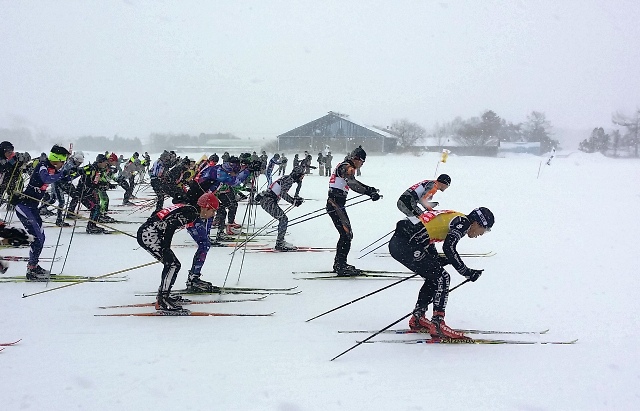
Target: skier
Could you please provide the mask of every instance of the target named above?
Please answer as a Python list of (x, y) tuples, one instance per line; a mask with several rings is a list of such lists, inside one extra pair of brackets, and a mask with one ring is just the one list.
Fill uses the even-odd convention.
[(76, 213), (78, 200), (90, 211), (90, 218), (85, 229), (88, 234), (104, 234), (106, 230), (96, 225), (96, 221), (100, 221), (101, 216), (99, 192), (99, 188), (102, 183), (103, 175), (108, 172), (108, 158), (102, 154), (98, 154), (94, 163), (85, 166), (80, 169), (78, 173), (80, 176), (76, 192), (77, 197), (72, 198), (69, 209)]
[(154, 162), (149, 172), (150, 180), (150, 184), (156, 195), (156, 205), (154, 213), (160, 211), (163, 207), (165, 194), (163, 190), (163, 182), (165, 171), (168, 170), (168, 166), (170, 159), (170, 153), (165, 150), (160, 156), (159, 159)]
[(44, 194), (48, 185), (54, 182), (69, 178), (69, 170), (64, 172), (60, 171), (70, 153), (63, 147), (55, 144), (44, 161), (39, 161), (38, 165), (34, 170), (23, 192), (14, 196), (11, 201), (22, 224), (28, 233), (35, 238), (31, 243), (26, 275), (27, 280), (38, 281), (47, 280), (50, 273), (38, 265), (40, 256), (45, 242), (45, 235), (41, 217), (38, 211), (38, 205)]
[(265, 174), (267, 179), (268, 185), (271, 185), (272, 181), (272, 176), (274, 172), (275, 165), (280, 165), (281, 163), (280, 158), (280, 154), (276, 153), (275, 153), (269, 162), (266, 168)]
[(360, 168), (364, 163), (366, 158), (366, 151), (359, 146), (342, 162), (336, 166), (331, 176), (329, 183), (329, 189), (326, 207), (327, 212), (333, 221), (334, 225), (340, 236), (336, 248), (336, 254), (334, 262), (333, 269), (339, 276), (354, 276), (362, 273), (352, 265), (347, 264), (347, 256), (350, 250), (353, 235), (350, 223), (345, 207), (348, 192), (350, 188), (358, 193), (370, 196), (372, 201), (376, 201), (381, 198), (376, 188), (366, 185), (355, 179), (355, 175), (356, 169)]
[(284, 238), (286, 234), (288, 223), (288, 219), (285, 213), (278, 204), (281, 197), (295, 207), (300, 206), (304, 200), (299, 197), (291, 197), (287, 192), (294, 183), (300, 184), (305, 175), (302, 167), (298, 166), (293, 168), (292, 172), (288, 175), (281, 178), (270, 185), (268, 189), (261, 193), (259, 202), (262, 208), (275, 219), (279, 220), (278, 229), (278, 234), (276, 242), (275, 249), (281, 251), (290, 251), (298, 249), (290, 243), (286, 242)]
[[(491, 230), (494, 223), (493, 213), (485, 207), (478, 207), (469, 214), (448, 210), (426, 211), (419, 216), (401, 220), (396, 225), (395, 232), (389, 243), (389, 250), (393, 258), (412, 271), (423, 277), (425, 281), (419, 292), (417, 301), (409, 323), (411, 329), (430, 333), (433, 337), (442, 338), (463, 339), (467, 338), (464, 334), (451, 328), (445, 323), (444, 319), (449, 290), (450, 278), (449, 274), (443, 267), (450, 264), (463, 276), (471, 281), (477, 281), (483, 270), (471, 269), (465, 265), (456, 249), (458, 241), (466, 235), (471, 238), (479, 237)], [(429, 321), (425, 315), (430, 303), (433, 303), (433, 316)], [(434, 244), (436, 242), (443, 242), (443, 256), (439, 255)]]
[(425, 211), (419, 205), (426, 209), (426, 211), (430, 211), (439, 204), (431, 201), (434, 195), (439, 191), (443, 192), (451, 185), (451, 178), (446, 174), (440, 174), (436, 180), (424, 180), (415, 184), (403, 192), (397, 203), (397, 207), (401, 212), (409, 217), (415, 216), (419, 216)]
[(197, 200), (197, 207), (187, 204), (179, 203), (163, 209), (149, 217), (146, 222), (141, 225), (137, 232), (137, 240), (139, 245), (151, 254), (155, 258), (163, 263), (163, 268), (155, 308), (168, 315), (186, 315), (190, 312), (180, 305), (180, 298), (170, 297), (170, 292), (181, 266), (179, 261), (171, 249), (171, 241), (176, 230), (192, 223), (198, 219), (207, 220), (213, 217), (218, 206), (218, 201), (213, 193), (205, 193)]
[(317, 160), (318, 164), (319, 174), (320, 176), (324, 176), (324, 169), (325, 171), (324, 163), (325, 161), (323, 156), (321, 152), (319, 152), (318, 155)]
[(277, 173), (278, 176), (282, 176), (286, 175), (286, 169), (288, 161), (287, 156), (286, 158), (285, 153), (282, 153), (280, 159), (281, 163), (278, 168)]

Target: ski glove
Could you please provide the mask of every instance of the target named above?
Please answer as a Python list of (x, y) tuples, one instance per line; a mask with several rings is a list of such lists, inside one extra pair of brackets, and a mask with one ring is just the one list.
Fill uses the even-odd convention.
[(466, 274), (465, 275), (466, 278), (471, 281), (474, 282), (480, 277), (483, 271), (483, 270), (468, 269)]
[(300, 206), (304, 201), (304, 199), (300, 197), (294, 197), (293, 202), (292, 204), (296, 207)]
[(441, 266), (443, 267), (449, 264), (450, 264), (448, 259), (446, 256), (440, 255), (438, 257), (438, 261)]

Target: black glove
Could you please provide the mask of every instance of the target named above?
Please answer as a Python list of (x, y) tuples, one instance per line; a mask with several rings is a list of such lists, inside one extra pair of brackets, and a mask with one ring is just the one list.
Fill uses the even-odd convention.
[(368, 196), (372, 196), (374, 194), (372, 193), (377, 193), (378, 191), (375, 187), (369, 186), (367, 186), (364, 192), (364, 194)]
[(372, 192), (374, 193), (370, 194), (370, 197), (372, 201), (376, 201), (380, 199), (381, 197), (377, 192)]
[(109, 184), (109, 188), (111, 189), (115, 189), (117, 186), (117, 184)]
[(447, 257), (443, 255), (439, 255), (438, 257), (438, 261), (441, 266), (443, 267), (449, 264), (450, 264), (448, 259)]
[(483, 270), (468, 269), (466, 274), (465, 275), (466, 278), (471, 281), (474, 282), (480, 277), (483, 271)]
[(294, 197), (293, 202), (292, 204), (296, 207), (300, 206), (304, 201), (304, 199), (300, 197)]

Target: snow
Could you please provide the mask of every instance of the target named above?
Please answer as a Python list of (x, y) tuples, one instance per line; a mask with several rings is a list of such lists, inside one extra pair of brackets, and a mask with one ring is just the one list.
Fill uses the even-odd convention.
[[(459, 252), (497, 252), (492, 258), (466, 258), (468, 266), (486, 270), (477, 282), (466, 284), (450, 294), (446, 321), (454, 327), (514, 330), (550, 330), (546, 336), (526, 336), (534, 341), (580, 339), (576, 345), (434, 345), (364, 344), (334, 361), (328, 361), (367, 334), (337, 334), (338, 330), (381, 329), (412, 310), (421, 282), (409, 280), (308, 323), (309, 318), (392, 283), (386, 280), (295, 281), (292, 271), (331, 269), (333, 253), (246, 253), (239, 286), (299, 287), (299, 295), (272, 295), (259, 302), (200, 305), (195, 310), (230, 313), (277, 313), (269, 318), (197, 317), (94, 317), (107, 311), (98, 306), (152, 301), (135, 293), (157, 290), (161, 266), (157, 264), (129, 272), (127, 282), (81, 284), (25, 298), (21, 295), (54, 289), (61, 283), (3, 283), (0, 287), (0, 341), (24, 340), (0, 353), (2, 376), (0, 395), (3, 410), (148, 410), (153, 408), (191, 410), (429, 410), (434, 408), (488, 410), (637, 410), (640, 403), (639, 321), (634, 309), (638, 295), (639, 170), (640, 162), (579, 153), (544, 164), (546, 158), (525, 155), (491, 158), (450, 156), (447, 163), (438, 164), (439, 152), (420, 156), (369, 156), (360, 181), (378, 187), (385, 198), (375, 203), (368, 201), (348, 209), (355, 235), (349, 261), (362, 268), (404, 270), (394, 259), (370, 255), (358, 260), (359, 250), (394, 228), (401, 215), (394, 204), (403, 190), (418, 181), (443, 172), (452, 175), (452, 187), (435, 197), (441, 207), (466, 212), (478, 206), (490, 207), (497, 219), (492, 231), (479, 239), (462, 238)], [(70, 243), (68, 229), (62, 233), (58, 255), (65, 255), (70, 246), (64, 274), (100, 275), (153, 261), (129, 235), (93, 236), (77, 233)], [(287, 240), (297, 245), (334, 246), (338, 236), (328, 216), (290, 227)], [(301, 194), (310, 200), (290, 213), (290, 219), (325, 206), (327, 177), (306, 176)], [(227, 248), (211, 248), (202, 278), (222, 285), (231, 259)], [(173, 248), (183, 265), (175, 286), (182, 289), (195, 248)], [(234, 258), (226, 284), (237, 285), (241, 255)], [(12, 263), (7, 275), (23, 275), (26, 263)], [(59, 230), (47, 227), (47, 245), (56, 244)], [(148, 215), (120, 213), (117, 218), (141, 221)], [(174, 245), (191, 240), (183, 230), (174, 237)], [(3, 255), (27, 255), (27, 250), (3, 249)], [(115, 211), (122, 190), (109, 192)], [(257, 213), (259, 227), (271, 218), (260, 209)], [(464, 279), (450, 269), (453, 287)], [(125, 232), (134, 233), (137, 225), (119, 225)], [(152, 311), (139, 308), (114, 310), (109, 312)], [(47, 248), (42, 257), (51, 257), (53, 249)], [(242, 220), (245, 208), (242, 204), (237, 220)], [(62, 268), (61, 261), (53, 266), (54, 273)], [(383, 338), (415, 338), (387, 335)], [(198, 157), (202, 153), (180, 153)]]

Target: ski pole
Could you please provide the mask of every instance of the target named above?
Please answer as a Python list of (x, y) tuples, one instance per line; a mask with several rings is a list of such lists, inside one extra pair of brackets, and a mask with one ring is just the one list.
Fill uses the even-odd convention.
[(366, 246), (362, 249), (359, 251), (361, 252), (366, 249), (368, 248), (379, 241), (387, 237), (387, 236), (395, 231), (395, 228), (388, 233), (376, 240), (370, 244)]
[(161, 262), (159, 261), (154, 261), (148, 263), (128, 268), (116, 271), (89, 279), (80, 280), (72, 283), (57, 287), (45, 290), (30, 294), (23, 294), (22, 298), (25, 298), (45, 293), (83, 283), (90, 282), (110, 276), (121, 273), (133, 270), (154, 264)]
[(320, 317), (335, 311), (346, 306), (382, 291), (419, 275), (416, 273), (386, 286), (360, 297), (339, 306), (323, 313), (309, 319), (304, 322), (309, 322)]
[[(299, 221), (296, 222), (292, 224), (289, 224), (288, 227), (311, 220), (312, 219), (322, 216), (329, 213), (326, 210), (324, 213)], [(367, 198), (362, 200), (345, 206), (344, 208), (346, 208), (363, 202), (371, 200), (371, 198)], [(278, 230), (276, 229), (277, 230), (272, 230), (267, 232), (267, 234), (273, 233), (274, 232)]]
[[(380, 330), (363, 340), (358, 342), (353, 346), (334, 357), (329, 361), (332, 361), (352, 350), (383, 332), (412, 315), (413, 313), (411, 312), (397, 320)], [(471, 281), (467, 279), (448, 291), (451, 292), (458, 288), (464, 284)]]
[[(294, 221), (302, 218), (320, 211), (325, 210), (325, 207), (323, 207), (316, 210), (300, 216), (294, 218), (288, 221), (290, 222), (290, 223)], [(348, 201), (356, 199), (360, 197), (364, 196), (364, 194), (360, 194), (360, 195), (354, 197), (347, 200)]]
[(389, 240), (375, 248), (371, 250), (356, 259), (360, 259), (369, 254), (373, 252), (382, 247), (390, 242), (390, 240)]

